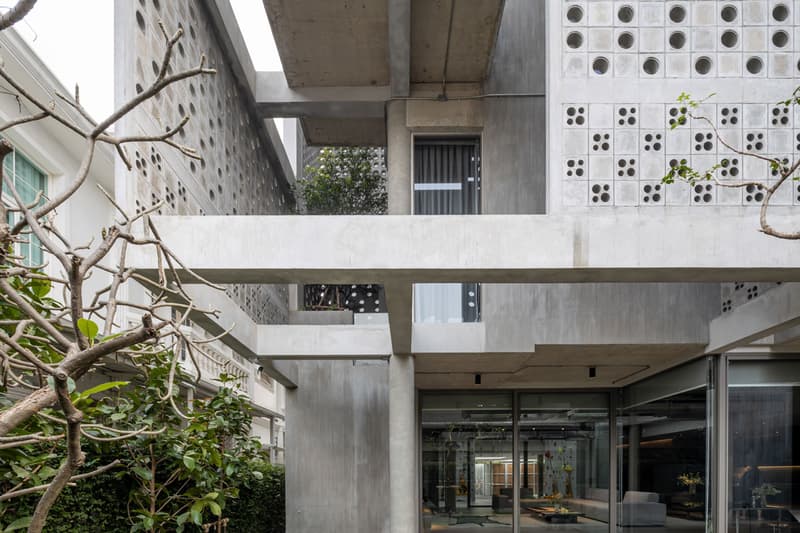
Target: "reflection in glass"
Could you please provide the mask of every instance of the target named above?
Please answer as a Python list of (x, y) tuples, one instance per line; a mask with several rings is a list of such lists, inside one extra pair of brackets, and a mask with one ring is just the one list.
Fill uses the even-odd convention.
[(513, 484), (512, 455), (512, 405), (511, 394), (423, 394), (421, 399), (422, 447), (422, 525), (425, 532), (490, 526), (510, 530), (512, 522), (511, 508), (508, 504)]
[(707, 443), (707, 388), (703, 387), (697, 389), (622, 410), (618, 420), (622, 427), (622, 443), (620, 451), (620, 485), (623, 489), (618, 514), (619, 525), (626, 532), (651, 531), (665, 528), (691, 532), (705, 531), (709, 485)]
[(800, 386), (790, 383), (800, 377), (800, 364), (792, 361), (773, 362), (769, 361), (733, 361), (730, 368), (729, 409), (729, 531), (742, 533), (800, 531), (798, 520), (800, 503), (800, 467)]
[(525, 533), (544, 529), (563, 528), (602, 532), (608, 531), (608, 497), (609, 419), (607, 394), (553, 393), (549, 394), (520, 394), (519, 444), (520, 484), (520, 530)]

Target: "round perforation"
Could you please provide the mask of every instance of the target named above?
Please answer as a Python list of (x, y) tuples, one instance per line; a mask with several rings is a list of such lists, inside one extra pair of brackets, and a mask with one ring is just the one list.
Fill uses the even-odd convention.
[(734, 126), (738, 124), (739, 120), (739, 107), (722, 107), (720, 111), (720, 124), (723, 126)]
[(710, 132), (696, 132), (693, 137), (694, 143), (694, 149), (696, 152), (700, 152), (704, 151), (709, 152), (714, 150), (713, 134)]
[(660, 63), (656, 58), (652, 57), (648, 57), (644, 62), (642, 67), (644, 72), (649, 75), (653, 75), (657, 74), (660, 68)]
[(619, 46), (623, 49), (629, 49), (633, 47), (635, 43), (635, 39), (632, 33), (628, 32), (623, 32), (619, 34), (617, 41)]
[(642, 203), (647, 204), (651, 204), (660, 203), (663, 198), (663, 192), (661, 184), (644, 184), (642, 187), (642, 195), (641, 199)]
[(663, 148), (662, 133), (646, 133), (643, 137), (643, 149), (646, 151), (660, 152)]
[(637, 123), (636, 113), (637, 111), (636, 107), (619, 107), (617, 110), (617, 122), (618, 126), (635, 126)]
[(582, 21), (584, 16), (584, 12), (582, 8), (578, 5), (572, 5), (567, 9), (566, 16), (567, 20), (572, 23), (576, 24)]
[(685, 20), (686, 16), (686, 11), (684, 7), (680, 5), (675, 5), (670, 8), (668, 16), (670, 21), (674, 23), (681, 23)]
[(620, 178), (636, 178), (636, 159), (632, 158), (627, 159), (623, 158), (619, 158), (617, 162), (617, 176)]
[(760, 132), (748, 132), (744, 137), (746, 142), (745, 147), (748, 152), (764, 152), (764, 134)]
[(722, 7), (720, 12), (720, 16), (723, 21), (728, 23), (732, 23), (737, 19), (738, 15), (738, 11), (736, 7), (731, 4), (727, 4)]
[(789, 16), (789, 9), (786, 4), (781, 3), (774, 6), (771, 14), (773, 19), (778, 22), (783, 22), (787, 20)]
[(729, 159), (725, 158), (720, 161), (720, 175), (724, 178), (734, 178), (738, 177), (740, 172), (739, 167), (739, 158), (733, 158)]
[(789, 41), (789, 36), (787, 32), (782, 30), (778, 30), (772, 34), (772, 38), (771, 38), (773, 45), (777, 48), (782, 48), (786, 47)]
[(566, 177), (571, 178), (583, 178), (585, 175), (585, 160), (582, 158), (572, 158), (566, 160), (565, 165), (565, 173)]
[(708, 183), (703, 184), (699, 183), (693, 186), (693, 199), (694, 203), (699, 204), (707, 204), (712, 203), (714, 198), (713, 195), (714, 189), (712, 184)]
[(698, 74), (703, 75), (707, 75), (711, 70), (713, 63), (710, 57), (706, 56), (701, 56), (696, 60), (695, 65), (695, 70)]
[(739, 37), (737, 32), (733, 30), (727, 30), (722, 33), (720, 40), (722, 45), (727, 48), (734, 48), (737, 46)]
[(770, 112), (771, 114), (771, 124), (774, 126), (788, 126), (790, 123), (790, 108), (786, 106), (773, 106)]
[(597, 152), (607, 152), (611, 149), (610, 140), (610, 133), (595, 133), (592, 137), (592, 151)]
[(603, 56), (599, 56), (594, 59), (592, 63), (592, 69), (595, 74), (599, 75), (603, 75), (607, 73), (609, 68), (609, 60)]
[(596, 204), (597, 203), (609, 203), (611, 200), (611, 188), (609, 184), (593, 184), (591, 188), (591, 202)]
[(748, 184), (744, 189), (744, 201), (747, 203), (761, 203), (764, 198), (764, 191), (762, 185)]
[(624, 5), (619, 8), (617, 13), (617, 17), (620, 22), (626, 24), (631, 23), (633, 20), (635, 12), (631, 5)]
[(771, 164), (770, 173), (773, 178), (778, 178), (783, 172), (787, 172), (789, 169), (789, 162), (790, 164), (789, 158), (786, 157), (782, 158), (774, 158), (781, 164), (777, 166)]
[(582, 33), (577, 31), (572, 31), (567, 35), (566, 42), (567, 46), (572, 49), (579, 49), (583, 44), (584, 39)]
[(686, 42), (686, 34), (682, 31), (675, 31), (670, 34), (669, 39), (669, 43), (670, 47), (677, 50), (681, 49), (685, 46)]
[(757, 56), (753, 56), (748, 58), (746, 62), (746, 70), (751, 74), (759, 74), (763, 69), (764, 64), (762, 59)]
[(670, 126), (678, 125), (682, 125), (686, 123), (686, 119), (687, 107), (671, 107), (669, 110), (669, 118), (668, 122)]

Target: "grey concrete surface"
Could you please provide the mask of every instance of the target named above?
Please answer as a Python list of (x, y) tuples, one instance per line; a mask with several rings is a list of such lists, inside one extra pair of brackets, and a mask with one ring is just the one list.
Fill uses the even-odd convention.
[(286, 471), (287, 531), (294, 533), (339, 531), (351, 533), (388, 533), (392, 505), (389, 494), (389, 439), (394, 436), (389, 427), (389, 370), (386, 362), (356, 366), (350, 361), (318, 362), (296, 362), (299, 371), (298, 388), (287, 392)]
[(390, 533), (416, 533), (418, 529), (419, 503), (418, 496), (418, 473), (416, 407), (414, 364), (414, 357), (407, 355), (393, 355), (389, 361), (389, 430), (391, 437), (389, 441), (390, 523)]

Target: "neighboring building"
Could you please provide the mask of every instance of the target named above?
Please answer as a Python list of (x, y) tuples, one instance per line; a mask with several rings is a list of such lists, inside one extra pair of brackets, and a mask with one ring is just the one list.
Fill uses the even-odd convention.
[[(185, 62), (205, 51), (221, 75), (176, 90), (161, 101), (172, 122), (186, 109), (195, 119), (185, 140), (209, 151), (207, 168), (193, 168), (172, 154), (163, 171), (131, 175), (129, 201), (191, 193), (164, 215), (207, 215), (157, 218), (162, 235), (185, 262), (216, 282), (275, 284), (232, 291), (220, 323), (202, 325), (212, 332), (238, 324), (225, 342), (286, 386), (287, 531), (402, 532), (458, 530), (727, 531), (798, 530), (800, 437), (800, 284), (800, 251), (795, 244), (758, 233), (759, 190), (660, 183), (673, 159), (703, 168), (725, 159), (723, 180), (772, 179), (769, 163), (735, 155), (715, 139), (713, 127), (732, 145), (782, 158), (797, 157), (800, 126), (798, 107), (775, 104), (792, 94), (800, 74), (800, 4), (787, 0), (367, 0), (265, 0), (265, 4), (285, 72), (254, 72), (227, 0), (183, 1), (118, 3), (118, 80), (124, 92), (148, 76), (156, 17), (188, 28)], [(290, 173), (266, 118), (297, 117), (308, 145), (387, 146), (389, 217), (258, 216), (286, 214)], [(284, 283), (382, 284), (388, 314), (296, 311), (296, 291)], [(712, 123), (671, 130), (683, 90), (699, 97), (716, 92), (700, 109)], [(768, 213), (775, 226), (795, 229), (800, 189), (792, 182)], [(122, 128), (130, 132), (163, 128), (146, 109)], [(153, 257), (136, 257), (141, 272), (153, 274)]]
[[(78, 171), (85, 148), (81, 139), (53, 120), (42, 120), (9, 129), (2, 134), (16, 149), (3, 160), (4, 171), (12, 176), (18, 191), (26, 201), (32, 202), (39, 191), (48, 196), (56, 195)], [(240, 389), (251, 397), (254, 410), (253, 431), (270, 448), (273, 461), (283, 462), (284, 389), (265, 373), (259, 371), (259, 364), (246, 360), (219, 341), (209, 345), (197, 354), (201, 375), (200, 383), (183, 383), (185, 393), (191, 396), (203, 396), (213, 393), (219, 385), (215, 380), (222, 373), (237, 376)], [(55, 224), (72, 243), (85, 243), (98, 236), (101, 229), (111, 224), (114, 218), (114, 208), (97, 188), (101, 186), (111, 194), (120, 194), (115, 176), (114, 150), (101, 142), (97, 147), (87, 182), (56, 213)], [(18, 33), (13, 28), (0, 32), (4, 68), (14, 80), (43, 101), (52, 102), (59, 113), (78, 124), (88, 125), (76, 111), (56, 96), (70, 94)], [(45, 264), (50, 275), (60, 276), (58, 266), (48, 259), (37, 239), (28, 235), (17, 251), (32, 265)], [(137, 170), (146, 174), (149, 169), (154, 180), (162, 176), (161, 167), (166, 166), (169, 156), (163, 160), (154, 148), (142, 146), (136, 153)], [(31, 114), (31, 105), (10, 92), (0, 95), (0, 119), (5, 122)], [(117, 379), (129, 373), (134, 369), (110, 360), (84, 378), (84, 385)], [(177, 205), (199, 193), (195, 187), (191, 193), (181, 184), (172, 189), (174, 193), (163, 198), (169, 206)], [(208, 338), (208, 333), (196, 324), (186, 323), (186, 330), (189, 335)], [(139, 195), (130, 207), (133, 211), (158, 199)], [(95, 276), (87, 281), (85, 289), (92, 292), (102, 288), (103, 281)], [(196, 376), (196, 369), (182, 350), (181, 363), (192, 377)], [(4, 186), (2, 200), (8, 205), (15, 205)], [(126, 320), (136, 319), (130, 311)], [(146, 159), (140, 152), (150, 154)]]

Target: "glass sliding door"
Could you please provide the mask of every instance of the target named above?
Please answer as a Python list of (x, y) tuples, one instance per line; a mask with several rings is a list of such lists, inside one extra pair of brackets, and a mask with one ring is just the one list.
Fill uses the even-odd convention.
[(510, 500), (513, 483), (512, 437), (513, 433), (511, 393), (465, 393), (461, 394), (423, 393), (421, 398), (422, 518), (423, 532), (489, 527), (511, 530), (512, 521)]
[(706, 524), (710, 522), (711, 474), (709, 441), (712, 409), (709, 399), (709, 360), (703, 359), (642, 381), (625, 389), (623, 405), (617, 418), (621, 433), (619, 449), (619, 489), (618, 521), (619, 529), (625, 533), (676, 530), (699, 533), (706, 531)]
[(773, 533), (789, 531), (800, 531), (800, 418), (800, 360), (776, 360), (730, 361), (728, 380), (729, 441), (728, 492), (728, 528), (730, 532), (745, 533)]
[(603, 532), (608, 531), (609, 466), (609, 418), (608, 393), (521, 393), (520, 398), (519, 432), (520, 512), (520, 532), (559, 529)]

